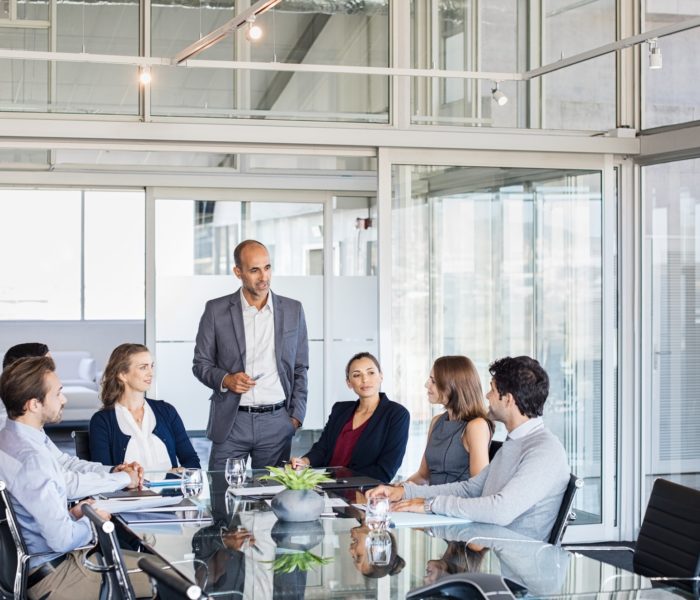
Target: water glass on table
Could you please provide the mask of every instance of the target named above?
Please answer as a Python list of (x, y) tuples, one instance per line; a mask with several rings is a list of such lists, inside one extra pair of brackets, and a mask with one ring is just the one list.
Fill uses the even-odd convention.
[(238, 488), (243, 486), (246, 478), (246, 458), (228, 458), (225, 467), (225, 477), (230, 487)]
[(370, 530), (386, 529), (388, 525), (388, 514), (390, 510), (390, 502), (388, 498), (382, 497), (374, 497), (374, 496), (367, 499), (365, 516), (365, 523)]
[(197, 498), (203, 489), (203, 474), (201, 470), (193, 468), (194, 469), (185, 469), (182, 473), (181, 490), (185, 498)]

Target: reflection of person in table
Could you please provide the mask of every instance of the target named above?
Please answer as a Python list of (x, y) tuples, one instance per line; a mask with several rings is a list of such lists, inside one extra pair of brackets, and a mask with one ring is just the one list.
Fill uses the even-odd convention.
[(458, 573), (471, 572), (476, 572), (480, 571), (481, 563), (488, 549), (476, 544), (452, 541), (447, 541), (447, 547), (442, 556), (438, 559), (427, 560), (424, 582), (427, 585), (433, 583), (446, 576)]
[(401, 572), (405, 565), (405, 561), (397, 552), (397, 542), (393, 533), (389, 533), (392, 543), (390, 560), (388, 565), (382, 566), (372, 565), (367, 554), (366, 542), (370, 529), (364, 524), (353, 528), (350, 532), (351, 539), (349, 549), (355, 568), (366, 577), (371, 578), (381, 578), (387, 575), (395, 575)]

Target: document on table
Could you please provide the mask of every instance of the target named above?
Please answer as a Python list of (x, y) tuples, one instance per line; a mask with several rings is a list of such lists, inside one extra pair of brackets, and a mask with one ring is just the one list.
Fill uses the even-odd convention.
[(260, 486), (252, 487), (230, 488), (227, 493), (242, 497), (249, 496), (273, 496), (287, 488), (282, 485), (276, 485), (272, 486)]
[[(389, 526), (398, 528), (405, 527), (429, 527), (443, 525), (464, 524), (472, 521), (469, 519), (429, 513), (397, 512), (388, 512)], [(354, 506), (363, 511), (367, 508), (363, 505), (355, 504)]]
[[(170, 497), (156, 496), (156, 497), (105, 499), (107, 500), (96, 500), (92, 507), (114, 514), (124, 512), (132, 512), (148, 510), (156, 510), (167, 507), (167, 510), (174, 510), (173, 506), (183, 502), (183, 498), (178, 496)], [(178, 507), (178, 511), (187, 509)], [(195, 509), (197, 508), (193, 503), (192, 505)]]

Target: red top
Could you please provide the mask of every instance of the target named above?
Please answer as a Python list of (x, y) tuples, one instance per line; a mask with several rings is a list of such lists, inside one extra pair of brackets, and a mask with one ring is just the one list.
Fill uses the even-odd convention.
[(342, 429), (337, 439), (332, 456), (330, 461), (329, 466), (337, 466), (348, 467), (353, 451), (359, 438), (369, 422), (369, 419), (357, 428), (352, 430), (352, 425), (354, 412)]

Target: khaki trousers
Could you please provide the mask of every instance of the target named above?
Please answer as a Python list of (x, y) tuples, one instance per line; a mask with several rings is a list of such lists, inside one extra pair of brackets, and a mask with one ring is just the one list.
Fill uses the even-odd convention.
[[(38, 600), (46, 598), (53, 600), (93, 600), (98, 598), (102, 579), (102, 574), (88, 570), (83, 563), (85, 557), (89, 549), (70, 552), (65, 559), (54, 571), (28, 590), (28, 599), (33, 600)], [(152, 598), (152, 589), (148, 576), (142, 572), (128, 574), (137, 598)], [(126, 550), (121, 550), (127, 570), (138, 569), (137, 563), (140, 558), (153, 555), (144, 554)]]

